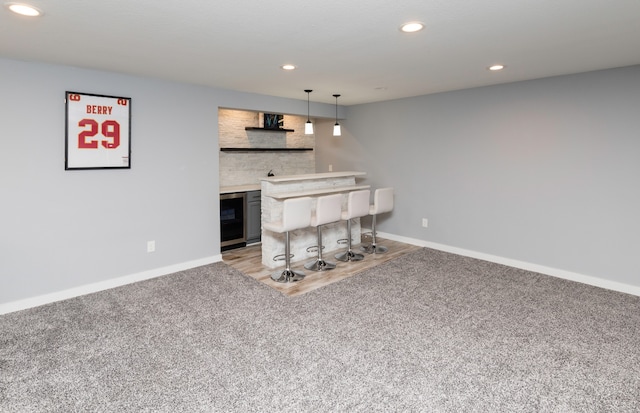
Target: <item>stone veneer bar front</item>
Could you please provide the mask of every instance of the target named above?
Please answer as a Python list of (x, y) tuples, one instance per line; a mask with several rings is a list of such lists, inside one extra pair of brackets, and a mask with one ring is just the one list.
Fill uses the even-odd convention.
[[(280, 176), (261, 178), (261, 217), (262, 223), (280, 221), (282, 217), (282, 204), (285, 199), (306, 196), (314, 198), (324, 195), (336, 193), (344, 193), (343, 210), (346, 209), (347, 194), (351, 191), (362, 189), (369, 189), (369, 185), (356, 185), (356, 178), (367, 174), (363, 172), (346, 171), (298, 175)], [(311, 260), (318, 256), (316, 251), (307, 252), (307, 248), (317, 245), (317, 232), (315, 226), (290, 232), (290, 238), (292, 262)], [(284, 235), (265, 230), (263, 224), (262, 235), (262, 264), (269, 268), (276, 268), (284, 266), (284, 260), (273, 260), (277, 255), (284, 257)], [(346, 245), (338, 244), (338, 240), (347, 238), (346, 222), (340, 221), (336, 223), (324, 225), (322, 231), (325, 258), (329, 261), (335, 261), (331, 253), (346, 249)], [(361, 228), (359, 218), (352, 220), (352, 242), (354, 246), (361, 242)], [(311, 208), (315, 209), (315, 199)]]

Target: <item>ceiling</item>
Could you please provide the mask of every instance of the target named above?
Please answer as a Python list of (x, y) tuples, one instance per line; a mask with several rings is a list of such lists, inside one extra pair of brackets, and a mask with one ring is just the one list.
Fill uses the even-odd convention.
[[(120, 0), (98, 1), (76, 0), (14, 0), (36, 6), (45, 13), (41, 17), (29, 18), (13, 14), (4, 6), (0, 12), (0, 57), (112, 71), (247, 92), (306, 100), (304, 89), (314, 89), (309, 98), (315, 102), (336, 103), (333, 94), (341, 93), (340, 105), (352, 105), (516, 81), (640, 64), (640, 0), (279, 0), (162, 0)], [(426, 27), (420, 32), (408, 34), (399, 31), (400, 24), (414, 20), (423, 21)], [(487, 66), (501, 62), (508, 67), (500, 72), (490, 72)], [(279, 67), (287, 62), (296, 65), (296, 70), (287, 73)]]

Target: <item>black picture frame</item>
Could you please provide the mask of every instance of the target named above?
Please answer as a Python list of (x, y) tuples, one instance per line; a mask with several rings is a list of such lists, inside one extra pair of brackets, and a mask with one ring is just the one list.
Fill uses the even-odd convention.
[(283, 127), (283, 115), (279, 114), (272, 114), (264, 113), (264, 118), (263, 116), (264, 124), (264, 128), (267, 129), (282, 129)]
[(86, 169), (131, 169), (131, 98), (66, 91), (65, 96), (65, 170)]

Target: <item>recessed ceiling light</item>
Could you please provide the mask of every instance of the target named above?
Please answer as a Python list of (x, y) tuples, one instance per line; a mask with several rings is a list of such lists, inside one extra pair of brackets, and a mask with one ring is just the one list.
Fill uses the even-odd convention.
[(404, 23), (400, 28), (401, 31), (407, 33), (411, 33), (419, 31), (423, 29), (424, 28), (424, 24), (420, 22), (415, 21), (413, 22)]
[(507, 66), (500, 64), (496, 64), (491, 66), (490, 67), (489, 65), (488, 70), (493, 71), (498, 71), (502, 70)]
[(26, 4), (16, 3), (5, 3), (5, 6), (9, 8), (14, 13), (26, 16), (32, 17), (41, 16), (42, 12), (38, 9), (32, 6)]
[(284, 70), (288, 70), (288, 71), (297, 69), (296, 68), (296, 66), (291, 64), (285, 64), (280, 67)]

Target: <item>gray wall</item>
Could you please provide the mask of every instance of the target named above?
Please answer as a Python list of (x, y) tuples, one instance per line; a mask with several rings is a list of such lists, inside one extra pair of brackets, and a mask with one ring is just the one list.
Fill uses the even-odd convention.
[[(2, 195), (0, 206), (0, 304), (178, 264), (210, 259), (220, 253), (218, 213), (218, 135), (217, 112), (219, 107), (243, 108), (251, 110), (306, 115), (307, 108), (306, 95), (301, 90), (301, 101), (227, 91), (105, 72), (0, 59), (0, 187)], [(64, 170), (65, 91), (132, 97), (132, 153), (130, 170)], [(313, 104), (312, 115), (332, 117), (335, 110), (333, 105)], [(150, 254), (145, 251), (147, 240), (156, 240), (156, 252)]]
[[(349, 107), (340, 139), (331, 135), (335, 106), (312, 103), (312, 116), (330, 118), (316, 121), (316, 170), (367, 170), (367, 182), (375, 186), (391, 185), (397, 188), (396, 210), (379, 221), (381, 231), (640, 286), (636, 256), (639, 250), (640, 166), (640, 66), (525, 82)], [(306, 115), (306, 96), (301, 92), (301, 100), (284, 99), (90, 70), (0, 59), (0, 190), (0, 304), (183, 263), (209, 259), (219, 254), (218, 199), (218, 136), (217, 113), (219, 107)], [(126, 170), (64, 171), (64, 94), (66, 90), (132, 97), (132, 169)], [(156, 240), (156, 253), (146, 253), (146, 241)], [(428, 230), (420, 227), (422, 217), (430, 218)]]
[[(640, 244), (640, 66), (624, 68), (487, 87), (349, 107), (341, 139), (318, 140), (316, 160), (318, 167), (331, 163), (338, 169), (367, 170), (367, 182), (375, 187), (388, 185), (396, 188), (396, 207), (392, 214), (379, 221), (379, 231), (638, 286), (640, 282), (640, 265), (637, 258)], [(429, 228), (421, 228), (422, 217), (429, 218)]]

